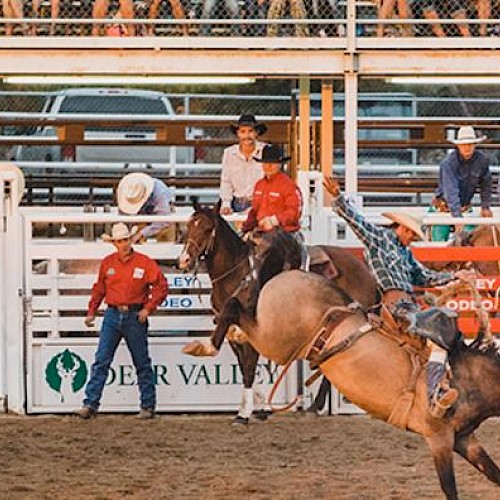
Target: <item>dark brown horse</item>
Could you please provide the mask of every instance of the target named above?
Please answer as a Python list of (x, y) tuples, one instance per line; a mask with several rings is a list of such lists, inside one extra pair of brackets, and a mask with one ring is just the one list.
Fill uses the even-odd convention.
[[(229, 298), (236, 298), (247, 307), (257, 298), (251, 295), (273, 276), (282, 270), (286, 261), (290, 269), (300, 267), (300, 250), (291, 238), (278, 233), (278, 239), (273, 238), (264, 266), (258, 268), (252, 246), (243, 242), (219, 214), (217, 209), (212, 210), (195, 204), (195, 211), (188, 223), (185, 247), (179, 258), (179, 267), (184, 270), (193, 270), (201, 258), (205, 261), (212, 284), (212, 304), (217, 316), (223, 313), (223, 309)], [(366, 265), (347, 251), (338, 247), (321, 247), (334, 265), (326, 265), (328, 272), (335, 268), (335, 282), (343, 289), (348, 290), (353, 298), (366, 308), (375, 304), (377, 299), (376, 283)], [(237, 357), (242, 374), (244, 386), (242, 404), (235, 422), (246, 423), (253, 407), (252, 387), (259, 355), (250, 344), (246, 343), (240, 345), (229, 342)], [(213, 335), (209, 344), (194, 343), (200, 348), (199, 352), (187, 351), (192, 354), (205, 355), (215, 355), (222, 345), (226, 332), (217, 328), (217, 334)], [(330, 386), (327, 380), (322, 385), (313, 407), (321, 408)], [(320, 271), (325, 266), (324, 262), (318, 266)]]
[[(317, 275), (289, 270), (278, 275), (266, 284), (260, 294), (255, 318), (246, 314), (236, 299), (230, 299), (226, 305), (227, 316), (221, 318), (217, 328), (226, 329), (231, 325), (238, 325), (245, 333), (245, 338), (258, 352), (279, 364), (288, 365), (294, 359), (313, 359), (330, 381), (352, 402), (377, 418), (422, 435), (426, 440), (432, 454), (443, 492), (451, 500), (458, 499), (453, 465), (453, 452), (455, 451), (493, 482), (500, 485), (500, 470), (474, 435), (476, 428), (487, 418), (500, 415), (500, 357), (499, 344), (478, 337), (472, 345), (467, 345), (457, 336), (450, 349), (449, 360), (453, 375), (451, 384), (459, 390), (460, 398), (442, 419), (436, 419), (429, 414), (425, 371), (420, 368), (425, 359), (418, 363), (419, 354), (411, 351), (398, 335), (390, 336), (384, 328), (367, 324), (365, 315), (360, 311), (352, 312), (348, 306), (352, 299), (332, 283)], [(424, 336), (437, 333), (454, 336), (456, 332), (456, 318), (447, 310), (432, 308), (424, 312), (414, 313), (412, 324), (401, 325), (413, 334)], [(322, 337), (324, 330), (322, 326), (331, 324), (333, 330), (330, 336)]]

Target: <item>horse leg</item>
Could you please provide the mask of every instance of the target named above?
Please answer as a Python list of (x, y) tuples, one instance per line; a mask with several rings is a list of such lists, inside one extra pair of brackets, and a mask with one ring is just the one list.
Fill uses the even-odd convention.
[(321, 384), (319, 389), (313, 402), (310, 407), (305, 411), (313, 413), (319, 413), (324, 407), (326, 403), (327, 396), (330, 392), (331, 388), (331, 384), (329, 380), (324, 376), (323, 376)]
[(473, 433), (469, 435), (460, 436), (456, 436), (454, 450), (458, 453), (478, 470), (484, 474), (489, 480), (499, 485), (500, 485), (500, 469), (489, 456)]
[(454, 438), (453, 431), (450, 430), (444, 433), (434, 434), (426, 438), (427, 443), (431, 451), (438, 476), (440, 482), (441, 488), (445, 495), (447, 500), (458, 500), (458, 496), (453, 465), (453, 454)]
[(253, 396), (254, 396), (252, 387), (254, 382), (257, 364), (259, 356), (258, 352), (248, 343), (243, 344), (231, 343), (231, 347), (237, 356), (239, 365), (243, 380), (243, 389), (242, 398), (237, 416), (232, 423), (237, 424), (248, 424), (250, 416), (252, 415), (254, 407)]
[(242, 311), (242, 306), (238, 299), (232, 298), (227, 301), (222, 310), (217, 323), (216, 328), (212, 334), (209, 342), (203, 342), (196, 340), (184, 346), (182, 350), (185, 354), (196, 356), (216, 356), (221, 347), (229, 328), (233, 324), (238, 324), (240, 314)]

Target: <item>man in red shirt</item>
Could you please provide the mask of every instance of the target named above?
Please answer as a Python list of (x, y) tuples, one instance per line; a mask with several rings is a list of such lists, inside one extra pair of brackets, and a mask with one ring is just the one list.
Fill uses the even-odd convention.
[(253, 192), (251, 209), (242, 229), (245, 233), (259, 227), (261, 231), (268, 232), (280, 226), (284, 231), (294, 234), (300, 231), (300, 219), (302, 208), (302, 199), (300, 191), (292, 179), (281, 171), (281, 166), (290, 159), (284, 156), (281, 148), (275, 145), (265, 145), (262, 151), (262, 158), (253, 158), (257, 161), (262, 163), (264, 177), (255, 184)]
[(97, 281), (93, 286), (87, 315), (84, 321), (87, 327), (93, 326), (96, 313), (103, 299), (108, 306), (104, 314), (95, 361), (92, 366), (90, 379), (86, 385), (83, 407), (78, 413), (81, 418), (87, 419), (96, 415), (103, 390), (114, 355), (122, 336), (126, 342), (136, 369), (141, 400), (141, 409), (139, 417), (145, 419), (153, 418), (156, 404), (156, 394), (151, 361), (148, 348), (148, 316), (165, 300), (168, 290), (167, 282), (155, 261), (146, 256), (133, 250), (132, 239), (136, 231), (129, 231), (125, 223), (117, 223), (112, 226), (112, 235), (103, 235), (104, 240), (112, 243), (118, 251), (105, 257), (101, 264)]

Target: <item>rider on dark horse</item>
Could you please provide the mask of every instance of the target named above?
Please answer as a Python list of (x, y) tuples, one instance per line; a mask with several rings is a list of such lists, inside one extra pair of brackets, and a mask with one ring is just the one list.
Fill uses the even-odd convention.
[[(247, 218), (242, 227), (243, 232), (257, 244), (257, 255), (260, 260), (258, 278), (258, 282), (254, 287), (250, 308), (254, 312), (259, 292), (263, 285), (275, 275), (287, 268), (298, 268), (306, 261), (306, 252), (303, 244), (304, 239), (300, 229), (300, 220), (302, 208), (302, 199), (300, 191), (292, 179), (282, 172), (282, 165), (288, 161), (290, 157), (284, 157), (282, 149), (275, 145), (267, 145), (262, 149), (262, 158), (254, 158), (255, 162), (261, 162), (264, 176), (254, 185), (251, 208)], [(287, 255), (274, 251), (266, 251), (270, 249), (282, 248), (287, 250)]]
[[(399, 213), (390, 213), (382, 214), (394, 222), (390, 229), (380, 227), (373, 224), (360, 214), (340, 193), (339, 183), (334, 179), (324, 179), (324, 186), (333, 198), (333, 208), (349, 225), (356, 235), (365, 246), (366, 259), (377, 281), (383, 297), (383, 304), (395, 318), (405, 319), (405, 311), (414, 307), (415, 301), (413, 286), (432, 286), (444, 284), (454, 279), (469, 279), (473, 277), (473, 272), (466, 270), (460, 270), (453, 273), (432, 271), (416, 261), (408, 247), (414, 241), (426, 239), (417, 220), (407, 214)], [(427, 368), (428, 394), (431, 414), (437, 418), (442, 418), (446, 412), (457, 400), (459, 395), (457, 390), (450, 387), (446, 375), (446, 367), (447, 353), (443, 346), (432, 343), (430, 356)]]

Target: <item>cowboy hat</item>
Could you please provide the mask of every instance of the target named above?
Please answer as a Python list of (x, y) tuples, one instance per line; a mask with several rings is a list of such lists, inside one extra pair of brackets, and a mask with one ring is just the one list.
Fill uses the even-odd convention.
[(456, 145), (465, 144), (475, 144), (480, 143), (487, 139), (487, 136), (485, 135), (477, 137), (474, 129), (472, 126), (464, 126), (459, 128), (458, 133), (457, 131), (456, 139), (452, 139), (449, 141)]
[(122, 240), (130, 238), (136, 234), (138, 230), (137, 226), (134, 226), (130, 231), (125, 223), (122, 222), (114, 224), (112, 227), (111, 234), (112, 235), (104, 234), (100, 237), (107, 242), (111, 242), (119, 240)]
[(24, 175), (21, 169), (16, 165), (12, 162), (0, 162), (0, 173), (13, 173), (17, 176), (18, 199), (20, 201), (24, 194), (25, 186), (25, 180)]
[(421, 228), (421, 224), (419, 220), (412, 216), (402, 212), (386, 212), (381, 215), (395, 223), (406, 227), (415, 233), (421, 240), (426, 241), (427, 239), (424, 233)]
[(230, 124), (230, 128), (233, 133), (236, 134), (238, 129), (242, 126), (250, 126), (255, 130), (258, 135), (264, 134), (267, 130), (267, 126), (264, 124), (257, 122), (257, 121), (254, 115), (245, 114), (241, 115), (237, 123)]
[(262, 163), (278, 163), (282, 164), (287, 162), (291, 157), (284, 157), (282, 148), (276, 145), (272, 145), (268, 144), (263, 147), (262, 152), (261, 158), (256, 157), (252, 158), (257, 162)]
[(123, 177), (118, 184), (117, 193), (118, 207), (121, 212), (131, 215), (136, 215), (152, 193), (154, 185), (154, 179), (146, 173), (131, 173)]

